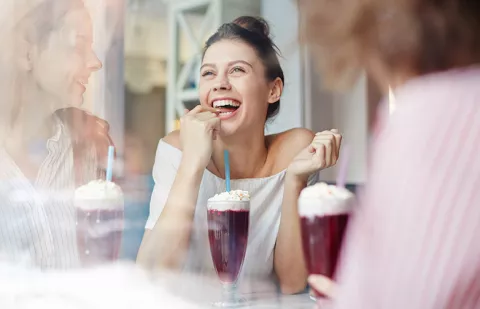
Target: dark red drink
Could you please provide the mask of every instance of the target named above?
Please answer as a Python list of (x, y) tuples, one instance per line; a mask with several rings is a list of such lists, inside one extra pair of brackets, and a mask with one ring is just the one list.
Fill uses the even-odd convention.
[[(346, 189), (328, 185), (324, 183), (320, 183), (304, 189), (298, 201), (299, 214), (301, 226), (302, 245), (307, 268), (310, 275), (315, 274), (326, 276), (333, 279), (335, 275), (336, 268), (349, 218), (353, 200), (353, 194)], [(323, 296), (315, 290), (317, 296)]]
[[(240, 202), (235, 202), (209, 202), (208, 217), (208, 233), (213, 263), (220, 280), (224, 283), (235, 283), (237, 279), (243, 263), (247, 247), (249, 226), (249, 202)], [(218, 203), (225, 205), (229, 203), (244, 204), (245, 207), (230, 209), (218, 209)]]
[(323, 216), (305, 217), (301, 217), (301, 224), (302, 242), (304, 254), (308, 271), (311, 274), (319, 274), (333, 278), (335, 271), (339, 254), (341, 249), (343, 239), (349, 216), (347, 213), (341, 215)]
[(121, 247), (124, 214), (123, 209), (105, 210), (91, 210), (87, 211), (77, 208), (77, 243), (80, 259), (83, 266), (92, 266), (115, 261), (118, 259)]
[(118, 259), (120, 252), (122, 240), (122, 234), (124, 227), (124, 208), (123, 195), (120, 187), (111, 182), (107, 182), (102, 180), (96, 180), (77, 189), (75, 193), (76, 222), (77, 245), (80, 261), (83, 267), (93, 266), (106, 263), (110, 263)]

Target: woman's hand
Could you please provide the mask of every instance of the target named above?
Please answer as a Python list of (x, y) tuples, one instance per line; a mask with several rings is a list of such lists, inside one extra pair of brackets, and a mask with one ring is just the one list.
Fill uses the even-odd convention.
[(287, 170), (290, 174), (299, 177), (305, 181), (310, 175), (318, 171), (335, 165), (338, 159), (342, 137), (335, 128), (331, 130), (317, 133), (312, 141), (312, 143), (299, 153), (291, 162)]
[(310, 275), (308, 279), (308, 282), (311, 287), (322, 294), (329, 298), (334, 298), (335, 291), (336, 287), (336, 285), (330, 278), (320, 275)]
[(220, 119), (219, 119), (215, 109), (198, 105), (190, 111), (186, 110), (185, 115), (180, 120), (181, 129), (180, 130), (180, 139), (184, 156), (186, 156), (189, 163), (192, 164), (197, 164), (203, 167), (206, 167), (210, 161), (213, 149), (213, 142), (220, 128)]

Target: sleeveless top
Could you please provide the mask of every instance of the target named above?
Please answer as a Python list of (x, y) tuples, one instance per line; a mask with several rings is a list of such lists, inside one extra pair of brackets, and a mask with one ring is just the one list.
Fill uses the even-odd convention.
[[(231, 180), (231, 190), (244, 190), (250, 193), (250, 224), (247, 251), (239, 279), (246, 276), (265, 278), (270, 276), (273, 271), (273, 265), (274, 249), (280, 224), (284, 186), (285, 170), (271, 176), (262, 178), (242, 179)], [(214, 274), (214, 269), (208, 239), (207, 212), (207, 200), (214, 195), (225, 191), (225, 180), (216, 176), (206, 169), (202, 178), (195, 210), (194, 221), (190, 245), (184, 265), (184, 271), (205, 274)], [(153, 173), (155, 183), (150, 206), (150, 214), (146, 224), (146, 229), (153, 229), (165, 205), (171, 187), (174, 181), (182, 156), (182, 151), (161, 140), (160, 141), (157, 150)], [(317, 179), (318, 173), (309, 178), (309, 184), (314, 183)]]

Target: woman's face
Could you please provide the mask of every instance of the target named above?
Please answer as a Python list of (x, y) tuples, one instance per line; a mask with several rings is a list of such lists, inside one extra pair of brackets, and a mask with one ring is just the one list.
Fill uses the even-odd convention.
[(201, 105), (220, 109), (221, 129), (220, 136), (229, 136), (239, 132), (250, 132), (264, 127), (268, 105), (277, 101), (281, 94), (281, 90), (278, 86), (278, 81), (272, 82), (267, 81), (265, 77), (265, 67), (253, 48), (244, 42), (237, 40), (222, 40), (209, 47), (204, 56), (200, 73), (199, 93)]
[(56, 102), (61, 105), (54, 107), (79, 106), (83, 103), (83, 95), (86, 90), (86, 86), (92, 73), (100, 69), (102, 65), (92, 48), (93, 36), (92, 22), (86, 9), (80, 8), (69, 11), (61, 21), (62, 25), (50, 34), (45, 45), (41, 48), (35, 46), (32, 48), (31, 71), (34, 80), (41, 92), (52, 98)]

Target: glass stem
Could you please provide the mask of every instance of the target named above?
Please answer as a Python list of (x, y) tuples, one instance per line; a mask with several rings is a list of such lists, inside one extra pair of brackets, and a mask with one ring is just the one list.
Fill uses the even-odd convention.
[(228, 303), (235, 303), (235, 299), (236, 285), (235, 283), (229, 283), (227, 284), (222, 284), (223, 287), (222, 292), (222, 296), (223, 302)]

